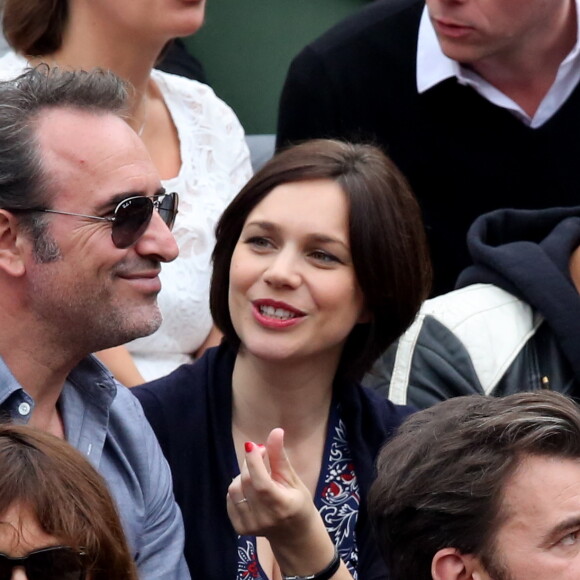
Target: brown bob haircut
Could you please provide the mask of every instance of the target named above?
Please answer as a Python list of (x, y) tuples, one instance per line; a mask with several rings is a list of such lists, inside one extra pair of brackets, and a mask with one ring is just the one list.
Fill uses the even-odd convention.
[(517, 393), (499, 398), (475, 395), (450, 399), (413, 415), (400, 428), (397, 436), (388, 442), (379, 455), (376, 478), (368, 497), (369, 515), (378, 537), (379, 546), (387, 562), (391, 580), (432, 580), (431, 567), (435, 553), (445, 548), (454, 548), (462, 554), (477, 556), (492, 577), (506, 577), (494, 538), (510, 509), (503, 504), (503, 491), (508, 481), (527, 456), (543, 456), (576, 460), (580, 459), (580, 409), (573, 401), (558, 393), (546, 391)]
[(26, 426), (0, 424), (0, 521), (9, 508), (17, 504), (26, 506), (35, 514), (42, 529), (48, 534), (55, 536), (62, 544), (85, 552), (91, 580), (138, 580), (137, 574), (114, 503), (104, 481), (84, 457), (66, 442), (53, 436)]
[(405, 179), (393, 163), (376, 146), (348, 143), (332, 140), (313, 140), (287, 149), (278, 154), (257, 172), (226, 209), (216, 227), (216, 244), (213, 254), (213, 271), (210, 295), (211, 311), (216, 324), (230, 344), (237, 348), (240, 342), (233, 326), (228, 307), (229, 275), (231, 258), (248, 215), (273, 189), (282, 184), (312, 180), (333, 180), (340, 186), (349, 203), (349, 232), (351, 253), (356, 277), (365, 299), (365, 306), (371, 316), (371, 322), (356, 325), (349, 335), (343, 351), (340, 372), (349, 378), (360, 379), (380, 354), (410, 325), (429, 290), (431, 270), (423, 225), (418, 205)]

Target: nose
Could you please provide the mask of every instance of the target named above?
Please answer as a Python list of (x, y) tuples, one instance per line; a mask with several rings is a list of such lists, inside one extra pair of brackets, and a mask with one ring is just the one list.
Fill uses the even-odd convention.
[(271, 260), (268, 265), (263, 274), (263, 278), (266, 284), (272, 287), (277, 288), (287, 287), (288, 288), (295, 288), (300, 285), (302, 278), (299, 268), (298, 258), (292, 250), (288, 248), (273, 254)]
[(171, 262), (178, 256), (179, 250), (175, 238), (157, 211), (153, 211), (150, 223), (144, 233), (135, 245), (135, 249), (142, 257), (155, 257), (156, 260), (163, 262)]

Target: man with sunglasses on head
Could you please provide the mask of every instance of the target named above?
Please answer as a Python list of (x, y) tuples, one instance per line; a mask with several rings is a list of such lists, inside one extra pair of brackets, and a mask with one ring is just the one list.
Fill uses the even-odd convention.
[(82, 452), (104, 476), (115, 499), (141, 579), (164, 580), (190, 578), (183, 557), (183, 528), (180, 513), (173, 498), (170, 472), (137, 400), (90, 354), (154, 332), (162, 320), (156, 302), (161, 285), (158, 276), (162, 263), (172, 261), (179, 252), (170, 230), (177, 211), (177, 195), (163, 191), (158, 174), (137, 134), (122, 120), (127, 98), (126, 86), (111, 73), (66, 72), (42, 67), (30, 70), (14, 81), (0, 83), (0, 412), (2, 419), (31, 425), (66, 439)]

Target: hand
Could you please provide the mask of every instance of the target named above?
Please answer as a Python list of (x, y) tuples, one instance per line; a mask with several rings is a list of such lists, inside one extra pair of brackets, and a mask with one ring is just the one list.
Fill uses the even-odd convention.
[[(294, 470), (284, 449), (284, 431), (276, 427), (269, 435), (265, 447), (248, 442), (246, 448), (246, 457), (239, 476), (234, 479), (228, 488), (227, 507), (231, 522), (238, 534), (264, 536), (268, 539), (277, 562), (286, 574), (305, 576), (323, 569), (334, 556), (334, 546), (313, 501), (309, 491)], [(339, 571), (333, 578), (353, 579), (342, 562)]]
[(280, 535), (294, 534), (304, 529), (311, 519), (319, 517), (309, 491), (295, 472), (284, 449), (284, 431), (278, 427), (269, 434), (265, 447), (250, 442), (246, 443), (246, 457), (241, 469), (240, 475), (233, 480), (228, 489), (227, 500), (228, 513), (233, 526), (239, 534), (265, 536), (272, 539)]

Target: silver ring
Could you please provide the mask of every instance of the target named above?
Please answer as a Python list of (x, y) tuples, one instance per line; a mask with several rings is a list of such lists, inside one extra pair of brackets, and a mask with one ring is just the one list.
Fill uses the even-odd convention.
[(249, 501), (245, 497), (240, 500), (233, 503), (236, 505), (238, 505)]

